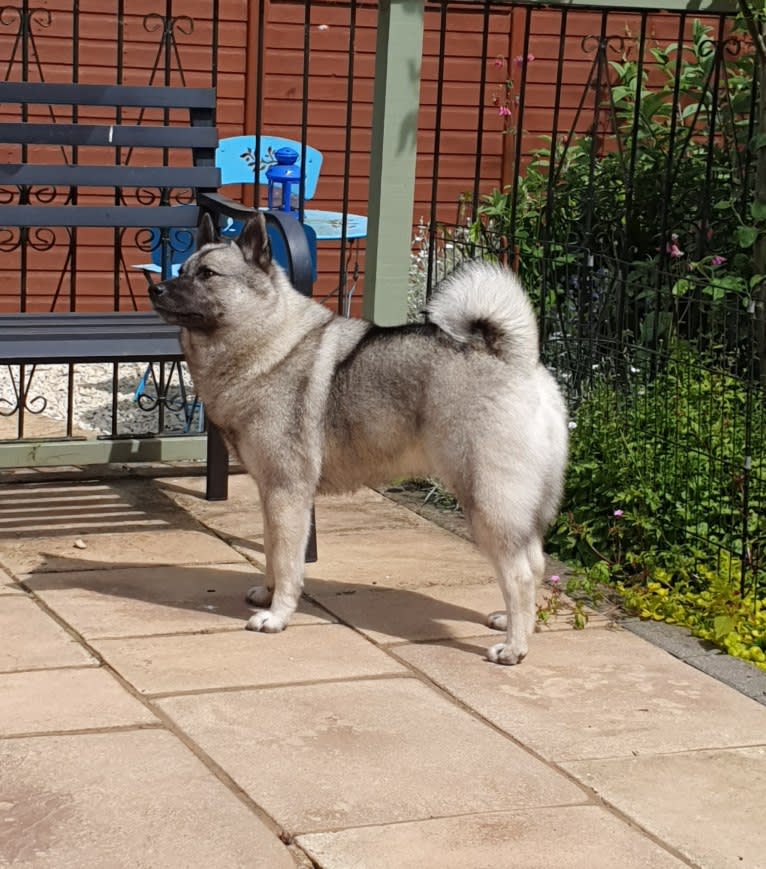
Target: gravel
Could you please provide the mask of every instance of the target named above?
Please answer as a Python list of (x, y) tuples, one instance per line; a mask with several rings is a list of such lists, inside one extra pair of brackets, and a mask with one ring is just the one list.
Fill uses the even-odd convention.
[[(75, 429), (98, 434), (110, 434), (111, 427), (113, 365), (109, 363), (75, 365), (73, 387), (73, 417)], [(159, 412), (142, 410), (135, 398), (135, 390), (147, 369), (146, 363), (127, 363), (118, 365), (118, 434), (145, 434), (158, 432)], [(41, 407), (41, 396), (46, 401), (41, 415), (54, 420), (66, 421), (69, 394), (67, 365), (39, 365), (25, 368), (27, 384), (32, 373), (27, 402), (29, 408), (34, 411)], [(14, 381), (18, 384), (19, 366), (0, 367), (0, 403), (5, 409), (16, 404)], [(164, 431), (183, 431), (185, 423), (183, 413), (176, 413), (166, 410)], [(177, 368), (168, 393), (170, 400), (180, 401)], [(189, 402), (193, 397), (193, 387), (184, 365), (184, 381)], [(147, 397), (157, 395), (150, 378), (146, 390)], [(192, 430), (197, 430), (198, 412), (193, 419)], [(155, 365), (154, 370), (159, 378), (160, 366)]]

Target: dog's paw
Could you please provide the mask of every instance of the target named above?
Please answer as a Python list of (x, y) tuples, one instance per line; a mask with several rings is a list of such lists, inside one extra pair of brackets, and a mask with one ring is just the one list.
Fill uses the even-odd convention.
[(519, 663), (523, 660), (527, 653), (526, 649), (514, 650), (508, 643), (500, 643), (494, 645), (488, 649), (487, 656), (490, 661), (494, 663), (506, 665), (514, 665)]
[(273, 590), (263, 585), (257, 585), (250, 588), (246, 594), (246, 601), (251, 604), (258, 607), (268, 606), (271, 602), (273, 594)]
[(248, 630), (271, 633), (281, 632), (287, 626), (287, 620), (276, 615), (271, 610), (260, 610), (253, 615), (248, 621), (246, 627)]
[(507, 613), (504, 611), (495, 611), (497, 612), (490, 613), (487, 618), (487, 625), (494, 630), (503, 631), (507, 631)]

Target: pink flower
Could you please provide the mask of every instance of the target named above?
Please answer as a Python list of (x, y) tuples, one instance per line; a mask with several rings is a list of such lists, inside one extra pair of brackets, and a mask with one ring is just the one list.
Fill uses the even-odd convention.
[(533, 54), (529, 53), (526, 58), (522, 55), (516, 56), (514, 59), (514, 65), (517, 67), (521, 67), (525, 62), (530, 63), (534, 61), (535, 57)]
[(613, 513), (613, 517), (620, 518), (624, 516), (624, 511), (620, 509), (616, 509)]
[(560, 576), (556, 575), (551, 575), (549, 581), (552, 585), (556, 585), (560, 583)]
[(713, 255), (711, 262), (712, 266), (719, 266), (724, 264), (727, 262), (727, 258), (723, 256), (719, 255)]
[(675, 232), (671, 236), (671, 242), (667, 246), (667, 252), (670, 254), (671, 258), (677, 259), (682, 257), (684, 253), (677, 244), (678, 240), (678, 236)]
[(497, 56), (494, 60), (494, 66), (497, 68), (504, 68), (506, 63), (505, 58), (501, 56)]
[(508, 117), (511, 115), (511, 111), (509, 107), (505, 105), (498, 106), (498, 114), (503, 117)]

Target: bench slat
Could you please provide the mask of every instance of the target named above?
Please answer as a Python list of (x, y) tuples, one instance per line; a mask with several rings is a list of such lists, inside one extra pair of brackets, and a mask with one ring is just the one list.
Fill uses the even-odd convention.
[(151, 206), (119, 206), (111, 204), (102, 206), (42, 206), (22, 205), (0, 206), (0, 226), (9, 227), (123, 227), (127, 228), (166, 227), (196, 227), (198, 223), (198, 209), (193, 207)]
[(104, 314), (55, 313), (51, 314), (21, 314), (0, 316), (0, 364), (91, 362), (118, 361), (180, 360), (182, 356), (178, 338), (178, 328), (165, 323), (153, 312), (115, 312)]
[(72, 105), (85, 106), (207, 109), (214, 110), (216, 103), (215, 89), (210, 88), (131, 86), (103, 84), (60, 84), (29, 82), (0, 82), (0, 102), (9, 103), (51, 105)]
[(210, 126), (177, 127), (51, 123), (1, 123), (0, 128), (0, 142), (11, 144), (66, 146), (174, 148), (216, 148), (218, 143), (217, 128)]
[(220, 171), (214, 167), (168, 167), (114, 166), (19, 164), (0, 164), (0, 184), (21, 185), (116, 187), (218, 188), (220, 182)]

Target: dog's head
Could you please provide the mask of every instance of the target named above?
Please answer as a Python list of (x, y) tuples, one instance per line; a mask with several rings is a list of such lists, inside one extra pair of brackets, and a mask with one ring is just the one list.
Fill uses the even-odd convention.
[(274, 285), (271, 252), (264, 218), (260, 214), (248, 221), (236, 242), (220, 240), (210, 216), (205, 214), (197, 235), (197, 250), (181, 267), (178, 276), (150, 286), (149, 293), (154, 308), (166, 322), (192, 330), (210, 333), (258, 315), (257, 306), (263, 310), (263, 302), (277, 291)]

